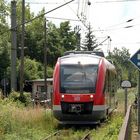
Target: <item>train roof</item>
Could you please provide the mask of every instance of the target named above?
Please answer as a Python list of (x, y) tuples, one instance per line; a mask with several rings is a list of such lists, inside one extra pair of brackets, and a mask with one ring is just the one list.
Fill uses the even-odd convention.
[(98, 65), (101, 58), (104, 58), (102, 57), (101, 57), (92, 53), (93, 52), (87, 52), (83, 51), (82, 53), (81, 51), (79, 52), (80, 51), (76, 52), (72, 53), (74, 52), (68, 52), (63, 56), (58, 59), (61, 61), (61, 64), (84, 64), (82, 65), (87, 64), (93, 64)]
[[(92, 64), (98, 65), (100, 60), (100, 59), (104, 59), (105, 60), (104, 61), (109, 69), (115, 69), (115, 67), (112, 62), (108, 60), (105, 58), (104, 57), (104, 56), (103, 52), (91, 51), (69, 51), (65, 53), (64, 56), (60, 57), (61, 64), (67, 65), (68, 64)], [(87, 58), (88, 56), (88, 60)]]
[(89, 54), (98, 56), (103, 57), (105, 57), (103, 52), (101, 51), (68, 51), (64, 53), (64, 56), (74, 54)]

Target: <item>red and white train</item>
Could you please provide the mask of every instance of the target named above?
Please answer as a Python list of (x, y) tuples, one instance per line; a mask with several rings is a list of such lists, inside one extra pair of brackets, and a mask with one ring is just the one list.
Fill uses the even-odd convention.
[(96, 122), (100, 120), (105, 119), (110, 112), (111, 111), (115, 108), (116, 103), (115, 102), (115, 93), (117, 88), (116, 85), (116, 71), (114, 65), (107, 60), (103, 57), (99, 56), (94, 52), (87, 52), (81, 51), (76, 52), (72, 51), (73, 52), (69, 52), (65, 55), (59, 58), (55, 66), (55, 68), (53, 78), (53, 98), (52, 96), (53, 104), (53, 113), (56, 119), (57, 119), (62, 122), (71, 123), (83, 123)]

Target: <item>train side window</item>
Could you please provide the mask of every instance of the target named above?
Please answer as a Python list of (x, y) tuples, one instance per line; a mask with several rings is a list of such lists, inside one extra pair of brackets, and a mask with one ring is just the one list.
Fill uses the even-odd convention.
[(108, 92), (111, 92), (111, 85), (112, 87), (111, 81), (112, 83), (111, 78), (111, 73), (112, 72), (108, 71)]
[(109, 78), (108, 80), (109, 76), (108, 74), (109, 74), (108, 70), (106, 73), (104, 86), (103, 93), (108, 92), (109, 88), (108, 90), (109, 86)]

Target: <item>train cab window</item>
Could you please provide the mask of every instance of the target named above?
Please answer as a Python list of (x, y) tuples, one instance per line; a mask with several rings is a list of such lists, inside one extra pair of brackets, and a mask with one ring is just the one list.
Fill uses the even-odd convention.
[(60, 72), (60, 92), (63, 93), (76, 93), (74, 94), (83, 93), (95, 93), (95, 89), (97, 74), (98, 66), (96, 65), (61, 65)]

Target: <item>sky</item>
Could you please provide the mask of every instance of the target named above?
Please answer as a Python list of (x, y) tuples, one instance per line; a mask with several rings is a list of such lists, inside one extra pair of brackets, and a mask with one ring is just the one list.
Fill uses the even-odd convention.
[[(75, 0), (69, 4), (50, 13), (46, 15), (47, 19), (57, 25), (64, 20), (50, 18), (50, 17), (57, 18), (64, 18), (68, 19), (79, 20), (78, 16), (77, 18), (77, 13), (82, 19), (81, 15), (85, 15), (86, 18), (85, 23), (86, 25), (90, 23), (92, 27), (93, 33), (96, 37), (97, 38), (97, 42), (100, 43), (105, 40), (109, 35), (111, 39), (111, 41), (108, 40), (103, 43), (102, 44), (99, 48), (103, 49), (104, 53), (111, 51), (116, 47), (120, 49), (123, 47), (129, 49), (130, 54), (133, 55), (136, 51), (140, 49), (140, 36), (139, 38), (140, 30), (140, 0), (89, 0), (91, 4), (89, 6), (87, 3), (88, 0)], [(31, 11), (33, 11), (36, 15), (44, 6), (46, 12), (56, 7), (69, 1), (71, 0), (25, 0), (26, 3), (30, 2)], [(73, 21), (69, 20), (73, 29), (75, 26), (79, 26), (81, 28), (80, 32), (83, 37), (85, 34), (86, 28), (81, 21)], [(82, 3), (86, 2), (85, 7), (86, 5), (86, 9)], [(78, 5), (79, 2), (79, 7)]]

